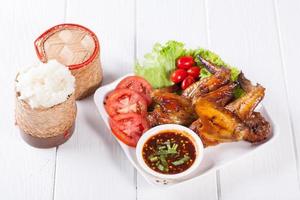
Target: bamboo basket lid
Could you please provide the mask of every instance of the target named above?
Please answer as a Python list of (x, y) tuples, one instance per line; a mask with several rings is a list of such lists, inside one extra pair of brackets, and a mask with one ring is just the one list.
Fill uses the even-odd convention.
[(97, 36), (91, 31), (85, 27), (75, 24), (60, 24), (49, 29), (36, 39), (35, 43), (35, 47), (38, 58), (43, 62), (47, 62), (48, 60), (55, 59), (69, 68), (76, 79), (76, 84), (75, 95), (76, 99), (81, 99), (91, 94), (100, 86), (103, 77), (100, 59), (100, 48)]

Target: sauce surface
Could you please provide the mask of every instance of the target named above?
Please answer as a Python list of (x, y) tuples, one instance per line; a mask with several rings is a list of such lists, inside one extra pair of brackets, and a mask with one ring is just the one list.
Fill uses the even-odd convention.
[(175, 130), (168, 130), (166, 131), (162, 131), (148, 139), (148, 141), (144, 144), (142, 152), (143, 158), (146, 164), (153, 170), (160, 173), (165, 174), (175, 174), (180, 173), (186, 170), (194, 163), (196, 156), (196, 150), (194, 145), (190, 138), (186, 135), (187, 133), (181, 131)]

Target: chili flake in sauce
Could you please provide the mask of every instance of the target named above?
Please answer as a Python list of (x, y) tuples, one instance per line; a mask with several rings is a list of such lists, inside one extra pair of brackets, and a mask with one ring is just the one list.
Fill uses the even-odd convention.
[(148, 139), (148, 141), (144, 144), (142, 152), (143, 158), (148, 166), (153, 170), (160, 173), (167, 174), (175, 174), (180, 173), (188, 169), (192, 165), (195, 160), (196, 156), (196, 152), (194, 144), (188, 136), (186, 136), (186, 133), (176, 130), (170, 130), (166, 131), (163, 131), (155, 135)]

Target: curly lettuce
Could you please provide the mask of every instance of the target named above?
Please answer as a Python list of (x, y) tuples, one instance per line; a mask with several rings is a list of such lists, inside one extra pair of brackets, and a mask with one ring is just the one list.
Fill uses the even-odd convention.
[(241, 88), (242, 87), (238, 85), (234, 90), (234, 98), (237, 99), (245, 95), (247, 93)]
[(170, 79), (170, 75), (176, 68), (176, 60), (180, 57), (185, 55), (189, 55), (193, 56), (198, 66), (202, 67), (201, 68), (200, 78), (208, 77), (212, 75), (201, 63), (196, 56), (199, 55), (215, 65), (219, 66), (223, 66), (227, 67), (231, 69), (231, 80), (236, 81), (240, 71), (236, 68), (225, 63), (218, 55), (211, 51), (202, 48), (196, 49), (186, 49), (183, 43), (175, 41), (169, 41), (163, 45), (158, 43), (153, 46), (152, 52), (145, 55), (143, 65), (137, 62), (135, 66), (135, 74), (143, 77), (155, 88), (160, 88), (170, 86), (174, 84)]
[(147, 80), (154, 88), (158, 88), (170, 86), (174, 84), (170, 79), (170, 73), (176, 69), (176, 59), (186, 54), (186, 50), (183, 43), (175, 41), (168, 41), (164, 46), (158, 43), (153, 46), (152, 52), (145, 55), (144, 57), (144, 61), (142, 65), (137, 62), (135, 66), (135, 74), (141, 76)]

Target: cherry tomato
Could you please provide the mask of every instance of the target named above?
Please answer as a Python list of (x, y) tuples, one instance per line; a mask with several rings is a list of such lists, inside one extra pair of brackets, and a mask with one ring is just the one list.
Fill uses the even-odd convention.
[(190, 68), (187, 70), (188, 75), (189, 75), (197, 79), (198, 78), (199, 78), (200, 71), (200, 67), (194, 66)]
[(187, 71), (186, 71), (183, 69), (179, 69), (175, 70), (171, 75), (171, 78), (172, 82), (177, 83), (182, 82), (188, 75)]
[(114, 116), (119, 114), (130, 113), (136, 113), (144, 115), (147, 113), (147, 103), (145, 99), (138, 93), (132, 90), (128, 89), (117, 89), (112, 92), (110, 92), (105, 102), (104, 101), (105, 107), (105, 108), (109, 116)]
[(139, 93), (139, 94), (143, 96), (147, 102), (148, 105), (150, 105), (152, 100), (151, 97), (152, 87), (146, 80), (141, 77), (137, 76), (129, 76), (125, 78), (117, 85), (116, 89), (117, 88), (127, 88)]
[(192, 76), (187, 76), (183, 81), (181, 85), (181, 88), (184, 90), (196, 81), (195, 80)]
[(113, 117), (109, 120), (110, 126), (113, 133), (118, 139), (129, 146), (134, 147), (136, 146), (139, 139), (143, 133), (149, 129), (149, 125), (146, 119), (142, 115), (134, 113), (128, 113), (126, 114), (120, 114)]
[(192, 56), (182, 56), (184, 57), (180, 57), (177, 61), (177, 68), (182, 69), (186, 69), (186, 70), (195, 65), (195, 64), (194, 60)]

